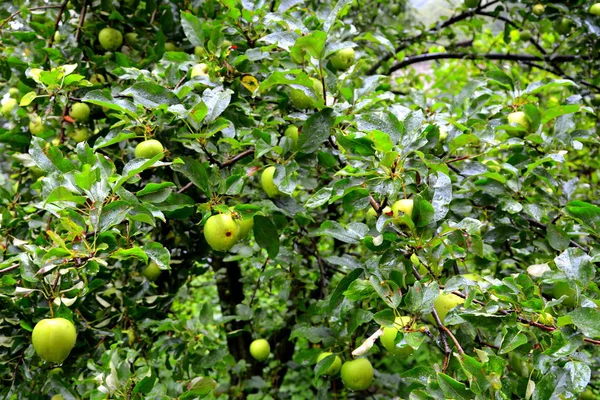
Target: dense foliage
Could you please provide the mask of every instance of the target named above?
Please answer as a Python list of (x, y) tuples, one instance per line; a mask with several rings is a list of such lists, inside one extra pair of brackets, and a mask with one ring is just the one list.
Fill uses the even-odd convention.
[(600, 263), (600, 140), (597, 105), (600, 101), (600, 8), (587, 1), (467, 1), (431, 27), (419, 24), (412, 6), (404, 1), (198, 0), (75, 0), (55, 2), (17, 0), (0, 4), (0, 186), (0, 396), (9, 399), (121, 399), (268, 398), (553, 399), (600, 398), (600, 293), (596, 271)]

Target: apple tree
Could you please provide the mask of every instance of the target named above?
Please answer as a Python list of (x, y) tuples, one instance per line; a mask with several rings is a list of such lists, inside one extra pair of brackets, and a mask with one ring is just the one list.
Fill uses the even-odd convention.
[(600, 399), (600, 293), (596, 271), (600, 263), (600, 74), (600, 5), (587, 1), (535, 1), (465, 0), (432, 24), (420, 22), (418, 6), (404, 1), (196, 0), (18, 0), (0, 3), (0, 396), (9, 399), (186, 399), (207, 398), (260, 399), (366, 398), (455, 399)]

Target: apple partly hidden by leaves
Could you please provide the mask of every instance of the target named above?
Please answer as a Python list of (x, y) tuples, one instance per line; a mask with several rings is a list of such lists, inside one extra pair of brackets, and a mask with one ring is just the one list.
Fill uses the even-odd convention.
[(443, 323), (448, 312), (460, 304), (464, 304), (465, 299), (452, 293), (445, 293), (441, 290), (439, 295), (436, 299), (434, 303), (434, 307), (437, 312), (441, 322)]
[(136, 147), (134, 152), (135, 158), (143, 158), (147, 159), (152, 158), (157, 155), (164, 152), (164, 149), (162, 145), (159, 141), (154, 139), (150, 139), (139, 143)]
[(596, 3), (592, 5), (589, 10), (590, 14), (597, 16), (600, 16), (600, 3)]
[(165, 52), (166, 51), (174, 52), (180, 50), (174, 43), (170, 42), (166, 42), (164, 45)]
[(99, 84), (103, 84), (106, 82), (106, 78), (101, 74), (97, 73), (99, 74), (95, 74), (90, 78), (90, 82), (95, 85)]
[(520, 40), (525, 42), (531, 40), (532, 36), (531, 31), (527, 30), (524, 30), (520, 32)]
[(407, 215), (408, 217), (412, 217), (412, 213), (414, 205), (414, 200), (410, 199), (404, 199), (396, 201), (391, 208), (394, 218), (398, 218), (402, 213)]
[(414, 329), (414, 324), (411, 324), (412, 318), (408, 316), (400, 316), (395, 319), (394, 323), (395, 327), (383, 327), (383, 334), (380, 338), (381, 344), (385, 347), (387, 351), (394, 355), (399, 356), (403, 356), (405, 357), (411, 355), (413, 352), (413, 348), (407, 345), (400, 348), (395, 345), (395, 340), (397, 335), (400, 330), (407, 326), (411, 329)]
[(17, 100), (13, 98), (8, 98), (3, 102), (1, 107), (0, 110), (3, 115), (8, 116), (17, 105)]
[(126, 43), (127, 43), (132, 46), (136, 44), (137, 44), (138, 38), (138, 34), (135, 32), (129, 32), (124, 35), (124, 36)]
[(517, 125), (521, 127), (527, 131), (529, 131), (530, 127), (531, 127), (530, 123), (525, 113), (521, 111), (511, 113), (507, 116), (508, 122), (512, 125)]
[(38, 115), (34, 114), (30, 116), (29, 129), (32, 135), (36, 136), (40, 134), (44, 131), (44, 126), (41, 119)]
[(261, 176), (261, 184), (263, 189), (267, 195), (267, 196), (272, 198), (276, 197), (282, 193), (275, 184), (273, 178), (276, 171), (275, 166), (268, 166), (263, 172)]
[[(325, 375), (329, 376), (333, 376), (337, 374), (340, 370), (342, 365), (342, 361), (340, 357), (336, 355), (335, 354), (335, 358), (332, 364), (327, 369), (324, 373)], [(317, 360), (317, 364), (323, 360), (328, 357), (333, 355), (333, 353), (331, 352), (323, 352), (318, 356)]]
[(270, 345), (267, 340), (263, 339), (257, 339), (252, 342), (249, 349), (251, 355), (258, 361), (263, 361), (267, 360), (270, 354)]
[(245, 218), (237, 219), (236, 221), (239, 227), (238, 241), (239, 240), (241, 240), (245, 238), (249, 233), (252, 229), (254, 224), (254, 220), (251, 216), (250, 218)]
[(154, 281), (155, 280), (160, 276), (161, 272), (161, 270), (159, 266), (153, 261), (151, 261), (140, 273), (150, 281)]
[(370, 362), (365, 358), (358, 358), (358, 359), (347, 361), (341, 366), (341, 377), (344, 384), (349, 390), (365, 390), (371, 385), (374, 375), (374, 370)]
[(545, 6), (542, 4), (535, 4), (532, 10), (534, 14), (538, 16), (542, 15), (545, 11)]
[(56, 363), (62, 363), (68, 356), (76, 342), (76, 331), (72, 322), (63, 318), (53, 318), (51, 319), (44, 319), (38, 322), (35, 326), (32, 333), (32, 344), (37, 354), (46, 361)]
[[(290, 90), (290, 98), (293, 104), (296, 108), (303, 109), (314, 107), (314, 103), (316, 99), (306, 94), (302, 89), (292, 88)], [(320, 80), (313, 78), (309, 78), (312, 80), (314, 92), (319, 100), (323, 98), (323, 86)]]
[(553, 290), (553, 294), (556, 299), (558, 299), (563, 296), (568, 296), (563, 300), (563, 304), (570, 307), (574, 306), (576, 302), (575, 294), (575, 290), (570, 286), (569, 282), (565, 281), (559, 281), (554, 284)]
[(122, 44), (123, 40), (123, 36), (121, 32), (113, 28), (109, 27), (102, 29), (99, 33), (98, 37), (100, 44), (104, 50), (113, 51), (119, 48)]
[(292, 144), (292, 148), (295, 149), (297, 148), (298, 140), (298, 127), (294, 125), (289, 125), (286, 129), (284, 133), (285, 136), (291, 140)]
[(206, 55), (206, 51), (204, 47), (200, 46), (195, 46), (194, 49), (194, 53), (196, 57), (200, 58), (204, 58)]
[(562, 17), (562, 18), (557, 19), (554, 24), (554, 27), (556, 31), (560, 34), (565, 35), (569, 33), (571, 31), (572, 27), (572, 23), (570, 19), (566, 17)]
[(538, 321), (543, 324), (546, 325), (553, 326), (554, 324), (554, 318), (551, 314), (546, 312), (541, 312), (543, 313), (540, 313)]
[(478, 6), (479, 4), (479, 0), (465, 0), (464, 3), (464, 5), (468, 8), (474, 8)]
[(84, 103), (76, 103), (71, 106), (71, 108), (69, 114), (70, 117), (79, 122), (84, 122), (88, 121), (90, 114), (90, 109), (88, 105)]
[(18, 98), (19, 96), (19, 89), (15, 87), (13, 87), (9, 89), (9, 96), (13, 98)]
[(58, 394), (53, 396), (52, 396), (50, 400), (64, 400), (64, 397), (62, 395)]
[(208, 65), (205, 63), (200, 63), (195, 65), (192, 69), (190, 74), (191, 78), (193, 78), (199, 76), (208, 76)]
[(353, 48), (349, 47), (336, 51), (330, 59), (332, 65), (338, 70), (346, 70), (354, 63), (355, 59), (355, 52)]
[(219, 214), (208, 217), (203, 230), (205, 239), (211, 248), (216, 251), (227, 251), (231, 249), (239, 239), (240, 227), (238, 223), (234, 220), (230, 214)]
[(87, 140), (90, 136), (90, 131), (88, 128), (84, 127), (82, 128), (77, 128), (68, 134), (70, 138), (71, 138), (77, 143), (83, 142), (83, 141)]

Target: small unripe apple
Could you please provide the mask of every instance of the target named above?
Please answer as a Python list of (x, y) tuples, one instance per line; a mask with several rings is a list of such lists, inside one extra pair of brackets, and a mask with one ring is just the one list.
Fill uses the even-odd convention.
[(221, 46), (224, 48), (228, 48), (232, 46), (234, 44), (229, 40), (224, 40)]
[(532, 36), (531, 32), (528, 30), (524, 30), (520, 32), (520, 40), (523, 41), (527, 41), (531, 40)]
[(281, 192), (275, 184), (273, 179), (275, 174), (276, 170), (275, 166), (268, 166), (263, 172), (261, 176), (261, 184), (263, 189), (267, 195), (267, 196), (272, 198), (277, 196), (281, 194)]
[(474, 8), (478, 6), (479, 4), (479, 0), (465, 0), (464, 3), (467, 8)]
[(597, 16), (600, 16), (600, 3), (596, 3), (592, 5), (589, 10), (590, 14)]
[[(335, 354), (335, 358), (332, 364), (327, 369), (324, 373), (325, 375), (330, 376), (336, 375), (340, 370), (342, 365), (342, 361), (340, 357), (336, 355)], [(317, 360), (317, 364), (318, 363), (329, 356), (333, 355), (333, 353), (329, 352), (323, 352), (318, 356)]]
[(135, 158), (143, 158), (147, 159), (152, 158), (157, 155), (164, 152), (164, 149), (162, 145), (159, 141), (154, 139), (152, 139), (141, 142), (136, 146), (134, 154), (135, 154)]
[(270, 354), (270, 345), (267, 340), (263, 339), (257, 339), (252, 342), (249, 349), (251, 355), (257, 360), (261, 362), (267, 360)]
[(153, 261), (151, 261), (140, 273), (150, 281), (154, 281), (155, 280), (160, 276), (161, 272), (161, 270), (159, 266)]
[(69, 115), (70, 117), (79, 122), (84, 122), (88, 121), (90, 114), (90, 110), (89, 106), (85, 103), (76, 103), (71, 106), (71, 109)]
[(90, 78), (90, 82), (94, 84), (103, 84), (106, 82), (106, 78), (101, 74), (95, 74)]
[(227, 251), (231, 249), (239, 239), (240, 227), (230, 214), (219, 214), (209, 217), (205, 224), (203, 231), (205, 239), (211, 248), (216, 251)]
[(560, 100), (555, 96), (550, 96), (548, 99), (548, 106), (549, 108), (559, 106), (560, 104)]
[(344, 384), (349, 390), (365, 390), (371, 385), (374, 375), (374, 370), (370, 362), (365, 358), (359, 358), (354, 360), (348, 361), (343, 364), (341, 370), (341, 377)]
[(193, 78), (197, 76), (208, 76), (208, 65), (204, 63), (199, 63), (201, 64), (197, 64), (192, 68), (190, 76)]
[(594, 393), (591, 388), (587, 388), (585, 391), (580, 394), (579, 399), (580, 400), (598, 400), (599, 396)]
[(399, 15), (402, 9), (402, 7), (398, 4), (393, 4), (391, 7), (390, 12), (391, 10), (392, 15), (396, 15), (395, 16)]
[(341, 70), (346, 70), (354, 63), (355, 59), (355, 52), (353, 48), (349, 47), (336, 51), (331, 58), (331, 63), (336, 69)]
[(129, 45), (133, 45), (137, 44), (138, 38), (138, 34), (135, 32), (129, 32), (124, 35), (125, 40)]
[(371, 206), (366, 213), (366, 218), (367, 224), (371, 224), (377, 220), (377, 212)]
[(558, 299), (564, 295), (567, 297), (563, 300), (563, 304), (567, 306), (572, 307), (576, 304), (575, 291), (566, 280), (554, 283), (553, 292), (555, 298)]
[(437, 312), (441, 322), (443, 323), (448, 312), (460, 304), (464, 303), (465, 299), (452, 293), (445, 293), (441, 290), (439, 295), (436, 299), (434, 303), (434, 307)]
[(293, 149), (297, 148), (298, 138), (298, 127), (294, 125), (289, 125), (286, 129), (284, 133), (285, 136), (291, 140)]
[(562, 17), (562, 18), (556, 20), (554, 24), (554, 27), (556, 31), (560, 34), (565, 35), (569, 33), (571, 31), (572, 27), (572, 23), (570, 19), (566, 17)]
[(8, 98), (3, 102), (1, 107), (0, 110), (3, 115), (8, 116), (17, 105), (17, 100), (13, 98)]
[(553, 326), (554, 324), (554, 318), (551, 314), (546, 312), (542, 312), (539, 316), (539, 322), (545, 325)]
[(32, 342), (34, 349), (39, 356), (46, 361), (56, 363), (62, 363), (68, 356), (75, 344), (76, 340), (76, 331), (72, 322), (63, 318), (53, 318), (51, 319), (44, 319), (38, 322), (35, 326), (32, 333)]
[(412, 213), (414, 205), (414, 201), (411, 199), (403, 199), (395, 202), (392, 206), (393, 217), (398, 218), (401, 214), (399, 213), (405, 213), (408, 217), (412, 217)]
[(9, 89), (9, 93), (10, 97), (14, 98), (18, 98), (19, 94), (19, 89), (15, 87), (13, 87)]
[(40, 134), (44, 131), (44, 126), (40, 117), (36, 115), (32, 115), (31, 117), (30, 115), (29, 129), (32, 135), (36, 136)]
[(89, 129), (84, 127), (85, 128), (77, 128), (72, 132), (69, 135), (77, 144), (86, 140), (90, 137), (90, 131)]
[(401, 316), (396, 318), (394, 323), (395, 327), (384, 327), (383, 334), (380, 338), (381, 343), (385, 347), (387, 351), (394, 355), (399, 356), (407, 357), (413, 353), (413, 348), (409, 346), (399, 348), (395, 346), (395, 339), (400, 329), (404, 328), (405, 326), (409, 326), (409, 328), (414, 329), (414, 324), (410, 325), (412, 319), (408, 316)]
[(206, 54), (206, 51), (204, 47), (200, 46), (195, 46), (194, 49), (194, 53), (196, 57), (200, 58), (204, 58)]
[(520, 126), (527, 131), (529, 131), (530, 127), (531, 127), (526, 115), (524, 112), (518, 111), (520, 112), (515, 112), (511, 113), (507, 116), (508, 122), (512, 125), (518, 125)]
[(545, 11), (545, 6), (542, 4), (536, 4), (533, 8), (532, 10), (534, 14), (538, 16), (542, 15)]
[(108, 27), (103, 29), (99, 32), (98, 37), (100, 44), (104, 50), (111, 51), (118, 49), (122, 44), (123, 40), (123, 36), (121, 32), (113, 28)]
[(165, 52), (166, 51), (178, 51), (179, 49), (174, 43), (170, 42), (166, 42), (164, 45)]
[[(314, 103), (316, 100), (312, 97), (308, 95), (301, 89), (292, 88), (290, 90), (290, 98), (293, 104), (296, 108), (303, 109), (314, 107)], [(309, 78), (312, 80), (314, 92), (319, 100), (323, 98), (323, 86), (320, 80), (313, 78)]]
[(58, 394), (53, 396), (52, 396), (51, 400), (64, 400), (64, 397), (62, 395)]

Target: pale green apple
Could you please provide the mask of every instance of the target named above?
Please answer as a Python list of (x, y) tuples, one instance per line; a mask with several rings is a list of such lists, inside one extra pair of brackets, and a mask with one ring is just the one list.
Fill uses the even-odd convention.
[(357, 391), (366, 389), (371, 386), (374, 375), (374, 370), (370, 362), (365, 358), (358, 358), (344, 363), (341, 368), (341, 377), (344, 384), (348, 389)]
[[(337, 374), (340, 370), (342, 365), (342, 361), (340, 357), (336, 355), (335, 356), (334, 361), (324, 373), (325, 375), (329, 376), (333, 376)], [(318, 363), (328, 357), (333, 355), (333, 353), (331, 352), (323, 352), (318, 356), (317, 360), (317, 364)]]
[(243, 239), (247, 236), (252, 229), (254, 225), (254, 221), (253, 217), (248, 217), (250, 218), (242, 218), (235, 220), (238, 224), (239, 228), (239, 237), (238, 241)]
[(195, 64), (190, 73), (191, 78), (193, 78), (199, 76), (208, 76), (208, 65), (204, 63)]
[(523, 112), (520, 111), (511, 113), (507, 116), (508, 122), (512, 125), (517, 125), (528, 131), (531, 127), (529, 120), (527, 118), (526, 114)]
[(292, 144), (292, 148), (295, 149), (297, 148), (298, 140), (298, 136), (299, 130), (298, 132), (298, 127), (294, 125), (289, 125), (286, 129), (284, 133), (285, 136), (291, 140)]
[(261, 176), (261, 184), (263, 189), (267, 195), (267, 196), (272, 198), (278, 196), (282, 193), (275, 184), (273, 179), (275, 174), (276, 170), (275, 166), (268, 166), (263, 172)]
[(568, 281), (561, 281), (555, 283), (553, 287), (553, 293), (555, 298), (558, 299), (564, 295), (567, 297), (563, 300), (563, 304), (567, 306), (572, 307), (576, 304), (576, 300), (575, 296), (576, 292), (570, 285)]
[(268, 341), (264, 339), (257, 339), (252, 342), (249, 349), (251, 355), (257, 360), (261, 362), (267, 360), (270, 354), (270, 345)]
[(596, 16), (600, 16), (600, 3), (596, 3), (592, 5), (589, 10), (589, 13)]
[(122, 44), (123, 40), (123, 36), (121, 32), (113, 28), (109, 27), (102, 29), (99, 33), (98, 37), (100, 44), (104, 50), (113, 51), (119, 48)]
[(147, 159), (152, 158), (157, 155), (164, 152), (164, 149), (162, 145), (159, 141), (154, 139), (150, 139), (139, 143), (136, 147), (134, 152), (135, 158), (143, 158)]
[(56, 363), (62, 363), (68, 356), (76, 342), (76, 332), (75, 327), (71, 321), (63, 318), (53, 318), (51, 319), (44, 319), (38, 322), (35, 326), (32, 333), (32, 342), (34, 349), (39, 356), (46, 361)]
[(29, 129), (32, 135), (36, 136), (40, 134), (44, 131), (44, 126), (40, 117), (34, 114), (30, 116)]
[(542, 15), (545, 11), (545, 7), (543, 4), (539, 4), (539, 3), (535, 5), (534, 6), (532, 10), (534, 14), (538, 16)]
[(403, 214), (405, 214), (409, 217), (412, 217), (412, 214), (414, 206), (414, 199), (402, 199), (397, 201), (392, 205), (392, 209), (393, 217), (397, 218)]
[(437, 312), (441, 322), (443, 323), (448, 312), (457, 306), (464, 303), (465, 299), (452, 293), (445, 293), (441, 290), (439, 295), (436, 299), (434, 303), (434, 307)]
[(401, 316), (395, 318), (394, 327), (383, 327), (383, 334), (380, 338), (381, 343), (385, 347), (387, 351), (394, 355), (399, 356), (407, 357), (413, 353), (413, 348), (407, 345), (405, 347), (399, 348), (395, 346), (395, 339), (399, 331), (404, 329), (404, 327), (408, 327), (410, 329), (414, 329), (414, 323), (411, 324), (412, 318), (408, 316)]
[(69, 114), (70, 117), (79, 122), (85, 122), (89, 120), (90, 113), (90, 109), (88, 105), (85, 103), (76, 103), (71, 106), (71, 108)]
[(68, 135), (77, 143), (83, 142), (83, 141), (87, 140), (90, 136), (90, 131), (88, 128), (82, 127), (84, 128), (77, 128)]
[(203, 231), (205, 239), (211, 248), (216, 251), (227, 251), (231, 249), (239, 239), (240, 227), (238, 223), (232, 218), (231, 214), (219, 214), (209, 217), (205, 224)]
[(7, 98), (2, 104), (0, 110), (1, 113), (6, 116), (10, 115), (12, 111), (17, 105), (17, 100), (13, 98)]
[(354, 63), (355, 59), (355, 52), (353, 48), (349, 47), (336, 51), (330, 59), (332, 65), (338, 70), (346, 70)]
[(160, 268), (154, 261), (151, 261), (140, 273), (150, 281), (153, 281), (157, 279), (160, 275), (162, 270)]
[[(290, 91), (290, 98), (293, 105), (297, 108), (301, 109), (305, 109), (314, 107), (316, 99), (308, 95), (301, 89), (291, 88)], [(317, 99), (322, 99), (324, 91), (323, 90), (323, 86), (321, 81), (315, 78), (309, 78), (312, 80), (314, 93), (316, 94)]]

